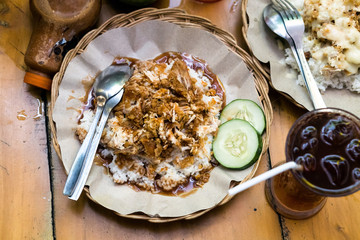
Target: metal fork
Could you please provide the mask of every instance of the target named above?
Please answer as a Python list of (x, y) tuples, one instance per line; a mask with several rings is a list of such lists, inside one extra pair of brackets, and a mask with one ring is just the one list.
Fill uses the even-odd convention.
[(305, 57), (302, 45), (303, 38), (304, 34), (305, 26), (304, 22), (300, 14), (296, 8), (292, 4), (286, 0), (272, 0), (273, 4), (275, 8), (280, 14), (282, 18), (287, 32), (293, 41), (295, 48), (296, 53), (298, 56), (298, 62), (301, 74), (304, 79), (307, 88), (315, 109), (322, 108), (326, 108), (325, 104), (314, 79)]

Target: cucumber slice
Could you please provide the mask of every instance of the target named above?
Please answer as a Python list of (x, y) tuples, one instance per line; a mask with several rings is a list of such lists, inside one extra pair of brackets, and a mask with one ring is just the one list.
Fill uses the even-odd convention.
[(261, 152), (262, 148), (262, 140), (260, 136), (254, 127), (248, 122), (244, 120), (237, 119), (233, 119), (223, 124), (219, 127), (217, 135), (213, 143), (213, 148), (214, 156), (219, 163), (225, 167), (229, 168), (238, 169), (243, 169), (247, 168), (253, 164), (258, 158)]
[(264, 132), (266, 123), (265, 116), (263, 111), (259, 105), (251, 100), (245, 99), (236, 99), (231, 102), (223, 109), (221, 114), (220, 117), (221, 123), (223, 123), (232, 119), (242, 119), (247, 121), (251, 123), (260, 135)]

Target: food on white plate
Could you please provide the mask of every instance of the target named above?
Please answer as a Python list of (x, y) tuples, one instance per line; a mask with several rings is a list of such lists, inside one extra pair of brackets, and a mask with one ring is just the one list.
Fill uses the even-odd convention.
[[(360, 93), (360, 76), (359, 72), (360, 62), (360, 1), (336, 0), (304, 0), (303, 5), (301, 1), (295, 1), (291, 1), (298, 7), (304, 21), (306, 27), (303, 42), (303, 48), (310, 67), (318, 86), (321, 91), (325, 91), (328, 87), (339, 89), (348, 89), (354, 92)], [(289, 47), (285, 51), (285, 63), (289, 65), (294, 69), (299, 69)], [(304, 82), (300, 74), (296, 83), (305, 86)]]
[[(225, 104), (225, 93), (220, 81), (204, 61), (188, 54), (169, 52), (161, 55), (153, 60), (143, 61), (125, 58), (120, 58), (115, 61), (116, 64), (127, 62), (134, 67), (133, 75), (124, 86), (124, 95), (122, 101), (114, 109), (103, 132), (97, 156), (96, 162), (100, 162), (107, 167), (114, 182), (121, 184), (128, 184), (137, 190), (146, 190), (155, 193), (174, 195), (187, 191), (192, 188), (202, 186), (209, 180), (211, 170), (218, 164), (214, 158), (211, 150), (213, 139), (217, 132), (220, 124), (219, 115)], [(81, 142), (84, 139), (91, 124), (95, 107), (87, 107), (83, 112), (76, 133)]]
[(242, 119), (248, 121), (257, 131), (260, 135), (264, 132), (266, 124), (265, 116), (263, 111), (259, 105), (253, 101), (248, 99), (236, 99), (229, 103), (222, 111), (220, 116), (221, 124), (232, 119)]

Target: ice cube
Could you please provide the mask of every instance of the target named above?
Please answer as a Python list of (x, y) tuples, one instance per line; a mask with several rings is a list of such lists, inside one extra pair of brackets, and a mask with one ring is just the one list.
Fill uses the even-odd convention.
[(316, 150), (318, 143), (318, 139), (314, 137), (309, 140), (304, 141), (301, 146), (301, 149), (304, 151), (309, 151)]
[(353, 179), (355, 182), (360, 180), (360, 168), (355, 168), (354, 170), (353, 168), (352, 175)]
[(360, 162), (360, 140), (358, 139), (354, 139), (346, 146), (346, 150), (345, 150), (347, 155), (350, 159), (351, 160), (355, 162), (357, 161)]
[(295, 146), (293, 149), (293, 154), (296, 155), (300, 152), (300, 149), (299, 148)]
[(347, 180), (349, 176), (349, 164), (347, 160), (343, 157), (338, 155), (328, 155), (321, 159), (321, 164), (322, 168), (326, 174), (330, 183), (334, 186), (338, 187), (346, 183)]
[(330, 120), (322, 127), (321, 134), (321, 138), (326, 144), (331, 145), (340, 145), (351, 139), (353, 135), (354, 130), (354, 126), (352, 122), (349, 121), (341, 116), (337, 116), (339, 117)]
[(308, 153), (306, 153), (306, 154), (297, 158), (296, 158), (295, 162), (303, 166), (305, 171), (314, 171), (316, 168), (316, 159), (312, 154)]
[(305, 139), (310, 139), (317, 136), (317, 129), (313, 126), (307, 126), (301, 133), (301, 138), (307, 140)]

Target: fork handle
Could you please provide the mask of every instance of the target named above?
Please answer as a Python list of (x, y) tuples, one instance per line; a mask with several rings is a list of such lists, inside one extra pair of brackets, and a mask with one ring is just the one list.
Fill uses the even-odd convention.
[(306, 59), (302, 48), (296, 47), (296, 45), (292, 47), (293, 52), (295, 51), (294, 55), (296, 56), (297, 54), (297, 62), (298, 62), (301, 74), (305, 82), (305, 84), (315, 109), (323, 108), (327, 108), (326, 107), (325, 103), (317, 86), (315, 79), (314, 79)]

